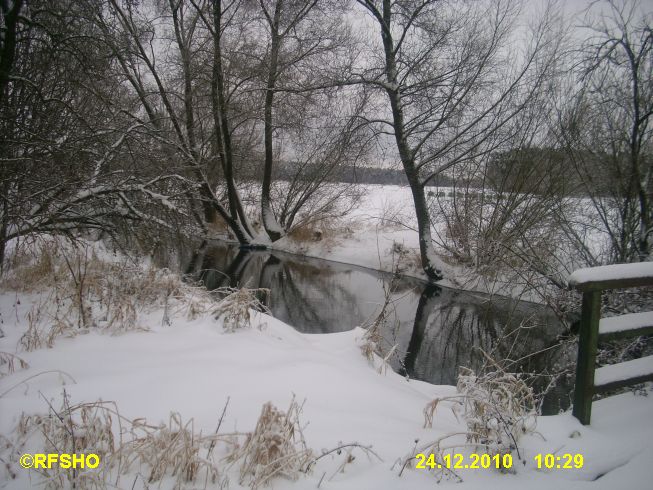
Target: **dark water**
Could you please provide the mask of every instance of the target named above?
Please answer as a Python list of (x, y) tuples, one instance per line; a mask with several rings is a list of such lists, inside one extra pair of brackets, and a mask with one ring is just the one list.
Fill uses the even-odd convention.
[[(440, 287), (414, 278), (402, 277), (350, 265), (270, 251), (246, 251), (222, 242), (205, 242), (198, 246), (178, 251), (178, 267), (194, 278), (202, 280), (209, 290), (224, 286), (271, 289), (267, 305), (275, 317), (291, 325), (302, 333), (328, 333), (345, 331), (368, 324), (379, 312), (389, 287), (392, 300), (389, 319), (382, 331), (389, 345), (397, 345), (397, 355), (390, 362), (394, 370), (411, 378), (438, 384), (455, 385), (460, 365), (478, 370), (486, 361), (483, 350), (495, 359), (515, 361), (510, 369), (547, 374), (563, 354), (556, 346), (563, 327), (551, 311), (539, 305)], [(562, 385), (545, 397), (542, 409), (545, 414), (555, 413), (569, 406), (569, 387)], [(539, 389), (549, 381), (544, 375), (534, 388)]]

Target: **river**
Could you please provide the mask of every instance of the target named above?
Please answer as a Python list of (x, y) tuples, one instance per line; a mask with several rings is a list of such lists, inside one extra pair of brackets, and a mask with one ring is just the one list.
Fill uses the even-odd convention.
[[(396, 345), (396, 354), (388, 361), (394, 370), (403, 375), (435, 384), (455, 385), (459, 368), (463, 366), (478, 370), (487, 364), (487, 354), (513, 371), (535, 373), (540, 377), (535, 380), (534, 388), (541, 391), (550, 381), (548, 375), (568, 352), (559, 346), (558, 337), (565, 330), (552, 311), (538, 304), (441, 287), (412, 277), (398, 276), (361, 267), (274, 251), (244, 250), (225, 242), (211, 241), (177, 249), (176, 266), (194, 279), (201, 280), (210, 291), (225, 286), (270, 289), (266, 302), (272, 315), (306, 334), (341, 332), (369, 324), (379, 313), (386, 297), (390, 300), (382, 333), (388, 348)], [(544, 397), (542, 407), (543, 414), (553, 414), (569, 406), (570, 380), (560, 379), (556, 387)], [(169, 266), (171, 261), (169, 256), (156, 262)]]

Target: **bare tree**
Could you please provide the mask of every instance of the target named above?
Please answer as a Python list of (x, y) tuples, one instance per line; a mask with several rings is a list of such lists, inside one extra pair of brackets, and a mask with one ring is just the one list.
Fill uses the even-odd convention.
[(475, 159), (500, 147), (510, 135), (510, 121), (528, 106), (552, 75), (563, 37), (553, 35), (557, 25), (553, 10), (550, 6), (523, 42), (524, 50), (510, 49), (518, 13), (516, 3), (503, 0), (467, 3), (457, 3), (434, 0), (356, 0), (370, 15), (380, 35), (381, 44), (373, 55), (380, 62), (361, 71), (358, 76), (361, 82), (383, 91), (388, 99), (388, 118), (383, 114), (370, 120), (392, 135), (412, 192), (417, 221), (422, 265), (429, 279), (438, 280), (442, 278), (438, 259), (433, 248), (430, 216), (424, 186), (443, 173), (464, 162)]
[[(235, 184), (233, 168), (234, 155), (229, 98), (227, 91), (222, 46), (225, 26), (231, 22), (239, 7), (239, 2), (231, 2), (227, 9), (223, 9), (223, 2), (201, 3), (169, 1), (166, 5), (139, 5), (108, 0), (108, 13), (100, 12), (93, 20), (101, 29), (103, 42), (110, 48), (120, 71), (138, 98), (141, 107), (129, 113), (134, 120), (148, 127), (151, 137), (168, 150), (168, 160), (183, 178), (192, 179), (204, 211), (202, 220), (196, 215), (201, 225), (212, 222), (216, 214), (224, 220), (242, 245), (252, 245), (254, 236)], [(211, 95), (197, 92), (203, 73), (192, 58), (212, 52), (210, 77)], [(226, 206), (217, 192), (217, 184), (211, 171), (216, 159), (216, 152), (226, 181), (228, 201)], [(165, 52), (160, 44), (171, 40), (172, 52)], [(171, 39), (167, 38), (167, 27), (172, 30)], [(206, 119), (209, 115), (213, 117), (212, 125)], [(211, 109), (205, 110), (208, 101)]]
[[(152, 206), (153, 201), (171, 209), (176, 207), (177, 195), (185, 180), (170, 174), (150, 173), (144, 145), (143, 125), (122, 114), (131, 101), (118, 80), (112, 77), (111, 55), (98, 40), (99, 33), (86, 19), (98, 11), (98, 5), (64, 1), (54, 4), (35, 0), (22, 3), (22, 10), (13, 13), (15, 20), (11, 61), (4, 62), (8, 44), (3, 44), (3, 94), (0, 104), (0, 260), (8, 241), (35, 232), (71, 234), (83, 229), (115, 230), (120, 222), (148, 221), (167, 225), (169, 218)], [(4, 17), (11, 28), (11, 18)], [(21, 1), (12, 5), (21, 8)]]
[[(329, 75), (348, 63), (355, 45), (343, 17), (346, 5), (342, 2), (309, 0), (260, 0), (267, 45), (262, 63), (266, 68), (264, 111), (264, 164), (261, 199), (261, 220), (270, 240), (275, 241), (287, 232), (300, 208), (308, 208), (308, 201), (323, 201), (314, 209), (323, 211), (338, 194), (331, 192), (331, 199), (313, 199), (318, 189), (324, 189), (323, 183), (339, 166), (356, 162), (350, 159), (355, 152), (343, 151), (345, 142), (360, 150), (363, 146), (355, 144), (356, 136), (364, 137), (361, 128), (355, 125), (347, 111), (337, 108), (333, 102), (336, 92), (344, 92), (336, 83), (325, 83)], [(290, 178), (289, 191), (280, 205), (271, 202), (274, 162), (281, 158), (298, 170)], [(275, 152), (275, 146), (289, 136), (292, 141), (290, 152)], [(310, 135), (317, 127), (324, 136), (316, 142)], [(343, 97), (339, 102), (341, 106), (348, 106)], [(326, 114), (326, 107), (334, 114)], [(304, 137), (310, 144), (302, 144)]]
[(339, 182), (343, 169), (352, 167), (367, 155), (373, 139), (366, 125), (360, 125), (360, 116), (367, 102), (363, 94), (349, 93), (346, 101), (341, 97), (312, 93), (310, 104), (301, 104), (293, 119), (293, 125), (287, 124), (280, 131), (286, 151), (279, 154), (285, 159), (283, 180), (278, 178), (271, 185), (271, 207), (283, 230), (291, 231), (296, 228), (313, 224), (319, 221), (339, 218), (347, 214), (358, 201), (362, 193), (360, 186), (355, 183)]
[[(334, 61), (345, 47), (346, 30), (335, 28), (338, 17), (325, 21), (334, 6), (333, 2), (297, 1), (262, 2), (189, 0), (137, 5), (108, 0), (109, 15), (99, 15), (95, 20), (118, 62), (117, 66), (138, 98), (140, 108), (130, 111), (131, 118), (148, 128), (152, 138), (168, 150), (167, 160), (179, 175), (196, 183), (197, 195), (190, 199), (203, 205), (203, 222), (210, 223), (218, 215), (223, 219), (241, 244), (248, 246), (258, 243), (261, 237), (250, 222), (251, 204), (244, 201), (240, 189), (250, 184), (245, 179), (257, 177), (256, 166), (263, 163), (263, 180), (260, 198), (263, 225), (271, 240), (279, 239), (301, 210), (318, 212), (328, 205), (316, 205), (323, 182), (334, 176), (333, 169), (353, 161), (364, 146), (352, 140), (354, 134), (362, 134), (362, 129), (352, 124), (352, 116), (341, 109), (339, 121), (327, 115), (311, 129), (322, 128), (324, 135), (319, 146), (310, 148), (315, 141), (295, 139), (290, 155), (280, 150), (291, 134), (301, 133), (301, 122), (315, 122), (316, 108), (335, 95), (337, 89), (320, 86), (315, 81), (316, 66), (328, 59)], [(315, 168), (320, 160), (324, 170), (282, 204), (271, 204), (274, 160), (290, 159), (310, 151), (314, 154), (307, 160)], [(306, 166), (292, 178), (305, 184), (310, 174)], [(264, 143), (264, 163), (260, 161), (255, 148), (262, 139)], [(281, 225), (274, 215), (275, 210), (282, 212)], [(163, 42), (172, 49), (160, 49)], [(342, 150), (347, 142), (352, 149)]]
[(644, 5), (634, 1), (610, 1), (594, 4), (594, 9), (603, 9), (594, 18), (590, 9), (588, 27), (591, 34), (582, 46), (575, 84), (580, 87), (572, 97), (562, 98), (559, 123), (561, 141), (584, 184), (584, 192), (591, 198), (598, 225), (609, 237), (611, 252), (608, 260), (612, 262), (645, 261), (650, 256), (653, 239), (653, 129), (650, 124), (653, 113), (653, 46), (652, 13), (644, 11)]
[[(284, 60), (280, 60), (280, 54), (286, 38), (298, 28), (300, 23), (306, 18), (317, 5), (317, 0), (310, 0), (303, 2), (286, 2), (279, 0), (268, 2), (261, 0), (260, 4), (268, 27), (270, 39), (268, 69), (265, 98), (264, 130), (265, 134), (265, 160), (263, 176), (261, 202), (261, 220), (268, 235), (272, 241), (278, 240), (284, 233), (272, 213), (270, 205), (270, 190), (272, 178), (273, 154), (273, 110), (275, 91), (278, 79), (285, 66)], [(301, 52), (290, 56), (301, 59), (309, 53)], [(320, 44), (311, 43), (308, 49), (313, 49)]]

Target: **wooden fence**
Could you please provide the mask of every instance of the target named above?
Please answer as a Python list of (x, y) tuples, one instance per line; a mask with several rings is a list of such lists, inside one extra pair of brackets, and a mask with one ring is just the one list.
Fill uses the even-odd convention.
[(583, 293), (575, 387), (573, 405), (573, 414), (584, 425), (590, 424), (592, 401), (593, 395), (620, 387), (653, 380), (653, 355), (595, 369), (598, 340), (608, 340), (653, 334), (653, 312), (635, 313), (601, 319), (600, 312), (602, 290), (653, 286), (653, 261), (644, 263), (623, 264), (576, 270), (570, 277), (568, 284)]

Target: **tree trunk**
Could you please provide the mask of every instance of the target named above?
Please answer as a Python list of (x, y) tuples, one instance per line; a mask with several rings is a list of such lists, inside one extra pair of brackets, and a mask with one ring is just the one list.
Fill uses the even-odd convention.
[(284, 235), (283, 230), (277, 221), (272, 211), (270, 203), (270, 191), (273, 161), (273, 139), (272, 112), (278, 66), (278, 60), (281, 41), (279, 33), (279, 23), (281, 12), (281, 7), (282, 1), (279, 0), (276, 5), (273, 19), (270, 25), (271, 34), (270, 63), (268, 72), (264, 119), (265, 157), (261, 201), (261, 217), (263, 225), (271, 241), (273, 242), (280, 239)]
[(7, 214), (8, 208), (6, 200), (3, 199), (3, 208), (1, 220), (0, 225), (0, 276), (4, 269), (4, 263), (6, 247), (7, 225)]
[(236, 188), (233, 173), (233, 152), (227, 110), (222, 63), (221, 44), (221, 36), (222, 4), (221, 0), (214, 0), (213, 5), (214, 26), (215, 32), (213, 37), (214, 45), (214, 52), (212, 80), (212, 101), (216, 135), (218, 142), (218, 147), (222, 150), (220, 155), (227, 187), (231, 217), (228, 223), (239, 221), (237, 234), (250, 236), (244, 242), (238, 237), (240, 243), (246, 245), (250, 244), (253, 234)]
[(24, 0), (15, 0), (12, 8), (9, 8), (9, 2), (2, 1), (2, 14), (4, 18), (4, 25), (2, 30), (4, 31), (3, 40), (0, 50), (0, 102), (1, 104), (5, 95), (5, 90), (14, 61), (16, 52), (16, 38), (18, 27), (19, 14)]
[(383, 0), (383, 16), (382, 35), (384, 47), (386, 84), (385, 88), (392, 109), (394, 133), (397, 147), (406, 176), (412, 193), (418, 226), (420, 253), (423, 269), (430, 281), (437, 281), (443, 278), (441, 271), (437, 268), (435, 263), (436, 259), (433, 247), (430, 224), (430, 216), (424, 192), (424, 186), (420, 181), (413, 153), (406, 138), (405, 131), (404, 115), (397, 77), (396, 55), (391, 30), (391, 0)]
[[(179, 5), (175, 5), (174, 1), (170, 1), (170, 6), (173, 16), (175, 35), (179, 50), (182, 63), (184, 86), (184, 119), (188, 141), (189, 151), (194, 161), (199, 163), (199, 156), (197, 150), (192, 83), (191, 60), (190, 43), (183, 30), (183, 20), (179, 16)], [(205, 223), (214, 223), (217, 216), (216, 212), (210, 201), (212, 197), (205, 189), (201, 190)], [(202, 227), (206, 232), (206, 225), (202, 223)]]

